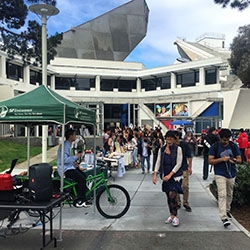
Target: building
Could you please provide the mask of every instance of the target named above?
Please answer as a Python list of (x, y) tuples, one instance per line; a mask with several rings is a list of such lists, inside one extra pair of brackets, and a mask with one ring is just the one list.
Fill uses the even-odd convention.
[[(145, 0), (133, 0), (95, 19), (72, 30), (64, 33), (62, 45), (58, 50), (58, 55), (48, 66), (48, 84), (53, 90), (77, 103), (96, 110), (98, 126), (97, 131), (100, 135), (103, 130), (114, 124), (122, 126), (132, 123), (139, 126), (146, 125), (153, 127), (160, 125), (164, 131), (171, 127), (171, 121), (182, 119), (194, 122), (194, 132), (199, 133), (208, 126), (226, 126), (232, 128), (246, 127), (249, 123), (248, 118), (242, 123), (236, 124), (234, 118), (239, 105), (247, 105), (245, 101), (239, 101), (244, 90), (240, 88), (242, 84), (238, 78), (232, 74), (227, 61), (231, 53), (224, 47), (225, 37), (221, 34), (204, 34), (196, 42), (189, 42), (182, 39), (176, 39), (175, 44), (181, 57), (172, 65), (150, 69), (146, 69), (142, 63), (123, 62), (124, 59), (141, 39), (145, 36), (149, 11)], [(42, 83), (41, 69), (30, 66), (23, 66), (21, 61), (17, 59), (10, 61), (6, 60), (6, 54), (0, 52), (0, 79), (1, 93), (5, 94), (0, 98), (5, 99), (30, 90)], [(120, 33), (114, 33), (118, 30), (109, 26), (109, 20), (113, 18), (118, 22), (120, 13), (123, 17), (121, 25), (117, 24)], [(82, 44), (75, 45), (86, 30), (88, 39)], [(97, 32), (103, 22), (106, 34), (101, 34)], [(124, 35), (126, 42), (122, 43), (115, 39), (120, 35)], [(131, 25), (132, 21), (139, 23), (139, 27)], [(142, 32), (138, 34), (138, 29), (143, 27)], [(105, 35), (105, 42), (99, 43)], [(2, 133), (6, 132), (3, 127)], [(138, 10), (131, 13), (134, 9)], [(231, 105), (227, 103), (235, 103)]]

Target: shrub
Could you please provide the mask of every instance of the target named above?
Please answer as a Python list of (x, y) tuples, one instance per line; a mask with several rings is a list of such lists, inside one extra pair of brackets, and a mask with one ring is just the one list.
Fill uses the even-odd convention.
[(250, 202), (250, 164), (248, 163), (240, 165), (237, 166), (237, 175), (234, 190), (233, 204), (237, 206), (241, 206)]

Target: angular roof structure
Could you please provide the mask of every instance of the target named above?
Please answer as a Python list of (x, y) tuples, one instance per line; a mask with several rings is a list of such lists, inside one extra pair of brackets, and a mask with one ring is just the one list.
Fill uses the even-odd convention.
[(215, 57), (220, 57), (226, 60), (228, 59), (230, 55), (230, 51), (229, 50), (225, 48), (225, 35), (221, 34), (213, 33), (205, 33), (199, 38), (198, 38), (196, 42), (189, 42), (184, 39), (177, 39), (174, 44), (176, 45), (179, 53), (181, 57), (177, 59), (177, 61), (182, 62), (194, 61), (199, 60), (207, 59)]
[(57, 47), (57, 57), (88, 59), (110, 60), (117, 61), (123, 61), (140, 42), (146, 35), (147, 29), (149, 10), (145, 0), (133, 0), (100, 16), (88, 22), (73, 28), (63, 34), (62, 44)]

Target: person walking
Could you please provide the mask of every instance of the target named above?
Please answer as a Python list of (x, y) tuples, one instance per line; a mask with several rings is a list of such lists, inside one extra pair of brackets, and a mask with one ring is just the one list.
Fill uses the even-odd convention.
[(166, 193), (168, 206), (170, 214), (168, 218), (164, 223), (171, 224), (174, 226), (179, 226), (178, 210), (177, 197), (177, 193), (182, 193), (181, 183), (182, 175), (181, 162), (182, 164), (182, 149), (174, 143), (175, 139), (174, 131), (168, 131), (165, 136), (166, 143), (159, 151), (156, 164), (153, 178), (152, 182), (156, 185), (158, 172), (162, 177), (162, 191)]
[(80, 169), (77, 160), (81, 158), (82, 154), (82, 152), (76, 152), (76, 155), (71, 156), (71, 148), (72, 144), (76, 139), (76, 130), (72, 129), (68, 129), (65, 133), (64, 149), (63, 155), (64, 159), (64, 164), (62, 164), (61, 159), (62, 149), (62, 145), (58, 148), (57, 159), (57, 168), (59, 175), (62, 173), (62, 167), (64, 173), (66, 177), (71, 179), (77, 182), (77, 189), (78, 195), (75, 206), (78, 207), (83, 207), (87, 208), (92, 204), (87, 201), (85, 197), (86, 191), (86, 179), (84, 174)]
[(219, 139), (217, 131), (215, 127), (210, 127), (207, 134), (203, 136), (203, 180), (206, 180), (208, 178), (209, 168), (208, 157), (208, 153), (210, 148), (215, 142), (219, 141)]
[[(183, 155), (181, 167), (183, 171), (182, 190), (183, 188), (183, 206), (186, 210), (187, 212), (191, 212), (192, 210), (189, 204), (189, 175), (193, 174), (192, 173), (192, 154), (189, 146), (187, 142), (183, 140), (181, 140), (182, 133), (177, 131), (174, 131), (176, 139), (175, 138), (175, 143), (182, 148), (182, 157)], [(181, 203), (180, 194), (177, 194), (177, 198), (178, 208), (181, 208)]]
[(220, 138), (220, 142), (213, 144), (209, 150), (208, 162), (214, 166), (215, 179), (216, 183), (218, 192), (218, 199), (219, 215), (222, 221), (225, 228), (227, 228), (230, 224), (229, 219), (233, 218), (230, 213), (232, 198), (233, 200), (233, 189), (235, 181), (236, 173), (236, 163), (241, 163), (242, 161), (240, 151), (238, 145), (235, 143), (230, 141), (232, 134), (229, 129), (221, 129), (219, 133)]
[(241, 128), (240, 131), (240, 133), (237, 139), (237, 140), (241, 154), (242, 159), (242, 163), (247, 161), (246, 156), (246, 150), (248, 147), (248, 136), (245, 132), (243, 128)]

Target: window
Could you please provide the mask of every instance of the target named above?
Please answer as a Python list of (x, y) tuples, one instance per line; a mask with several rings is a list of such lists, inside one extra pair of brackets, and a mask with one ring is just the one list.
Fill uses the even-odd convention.
[(186, 87), (195, 86), (197, 81), (198, 83), (199, 81), (199, 71), (197, 70), (194, 71), (180, 74), (177, 74), (177, 84), (181, 85), (181, 87)]
[(114, 88), (116, 88), (121, 92), (132, 92), (132, 89), (136, 89), (136, 81), (134, 80), (129, 80), (111, 79), (103, 79), (101, 80), (100, 89), (102, 91), (113, 91)]
[(74, 80), (73, 83), (77, 91), (78, 90), (90, 90), (90, 88), (94, 88), (95, 86), (95, 79), (81, 78), (77, 78), (75, 79), (71, 79)]
[(72, 79), (70, 78), (56, 77), (55, 80), (55, 89), (65, 90), (69, 90), (72, 84), (71, 83)]
[(37, 84), (35, 83), (39, 83), (40, 86), (42, 83), (42, 74), (39, 72), (32, 70), (30, 70), (30, 84), (35, 85)]
[(165, 76), (167, 77), (162, 77), (161, 80), (161, 89), (170, 89), (171, 87), (171, 77), (169, 76)]
[(20, 78), (23, 79), (23, 67), (9, 62), (6, 62), (6, 74), (8, 79), (17, 80), (18, 82)]
[(141, 88), (144, 89), (146, 90), (144, 91), (147, 91), (156, 90), (158, 79), (159, 78), (153, 78), (151, 79), (142, 80), (141, 83)]
[(205, 84), (209, 85), (210, 84), (216, 84), (217, 82), (217, 70), (215, 69), (207, 69), (209, 70), (205, 70)]

